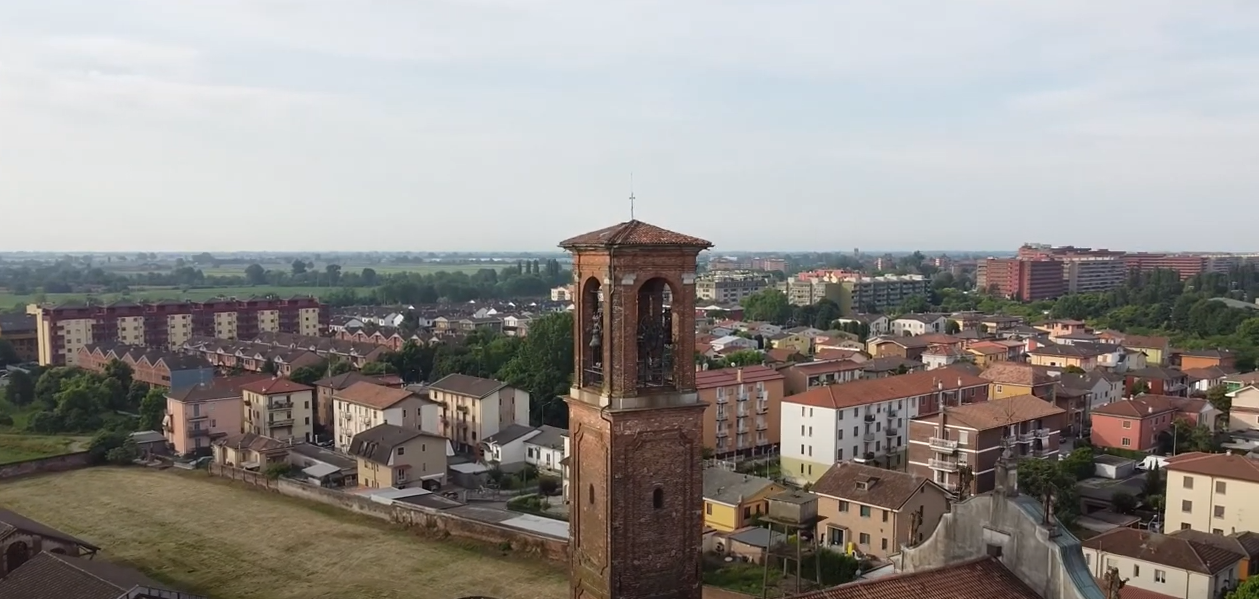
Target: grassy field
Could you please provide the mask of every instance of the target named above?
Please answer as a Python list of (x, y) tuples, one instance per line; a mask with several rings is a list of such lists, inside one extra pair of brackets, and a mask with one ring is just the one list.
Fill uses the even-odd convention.
[(90, 439), (86, 437), (25, 435), (21, 434), (0, 434), (0, 464), (52, 456), (82, 450)]
[(105, 558), (125, 562), (181, 589), (222, 599), (304, 599), (358, 597), (381, 599), (425, 597), (444, 598), (486, 594), (503, 599), (554, 599), (567, 595), (567, 581), (559, 567), (539, 561), (493, 555), (489, 550), (464, 546), (453, 540), (429, 540), (336, 508), (308, 503), (212, 479), (202, 472), (179, 473), (130, 468), (94, 468), (55, 475), (27, 478), (0, 484), (0, 505), (101, 546)]
[[(164, 299), (191, 300), (197, 301), (209, 299), (218, 296), (233, 296), (242, 298), (254, 295), (276, 294), (282, 297), (289, 297), (293, 295), (311, 295), (318, 296), (331, 290), (326, 287), (289, 287), (256, 286), (252, 287), (221, 287), (189, 290), (184, 292), (177, 288), (136, 289), (124, 296), (132, 301)], [(0, 307), (8, 307), (18, 304), (27, 304), (35, 301), (35, 295), (19, 295), (0, 292)], [(81, 301), (89, 294), (81, 293), (45, 294), (48, 302)], [(104, 293), (91, 296), (101, 301), (112, 301), (121, 298), (122, 294)], [(360, 292), (369, 292), (370, 288), (359, 288)]]

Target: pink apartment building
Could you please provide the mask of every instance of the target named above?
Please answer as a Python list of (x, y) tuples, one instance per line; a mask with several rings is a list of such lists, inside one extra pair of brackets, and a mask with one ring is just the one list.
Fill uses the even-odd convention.
[(270, 374), (256, 373), (214, 379), (208, 383), (173, 390), (167, 394), (167, 408), (163, 423), (163, 433), (177, 455), (210, 453), (212, 440), (241, 433), (243, 412), (241, 387), (250, 383), (271, 378)]

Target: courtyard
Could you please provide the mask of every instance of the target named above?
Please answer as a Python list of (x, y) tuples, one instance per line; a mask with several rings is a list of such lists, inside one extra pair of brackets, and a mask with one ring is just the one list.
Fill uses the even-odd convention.
[(162, 472), (137, 468), (92, 468), (59, 474), (38, 476), (0, 484), (0, 505), (103, 547), (102, 556), (137, 567), (156, 579), (220, 599), (304, 599), (358, 597), (378, 599), (451, 598), (483, 594), (503, 599), (550, 599), (567, 596), (567, 580), (561, 567), (538, 558), (503, 556), (491, 547), (475, 546), (452, 539), (428, 539), (369, 518), (357, 516), (332, 507), (304, 502), (210, 478), (205, 472)]

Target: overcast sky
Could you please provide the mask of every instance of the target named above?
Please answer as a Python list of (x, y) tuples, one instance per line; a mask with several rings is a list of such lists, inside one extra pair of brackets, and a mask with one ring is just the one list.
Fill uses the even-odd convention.
[(720, 250), (1012, 249), (1024, 240), (1128, 249), (1259, 250), (1253, 233), (1259, 210), (1259, 2), (1252, 0), (863, 0), (603, 0), (41, 0), (0, 2), (0, 250), (488, 250), (553, 248), (558, 239), (628, 219), (629, 172), (634, 171), (639, 219), (713, 240)]

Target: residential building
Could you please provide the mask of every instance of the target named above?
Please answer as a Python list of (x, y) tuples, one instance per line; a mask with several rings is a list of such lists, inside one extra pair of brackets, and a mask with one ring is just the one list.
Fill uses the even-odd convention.
[(1070, 246), (1050, 246), (1042, 244), (1026, 244), (1018, 250), (1018, 257), (1028, 259), (1047, 259), (1059, 261), (1063, 264), (1063, 275), (1067, 293), (1096, 293), (1108, 291), (1122, 286), (1128, 277), (1128, 268), (1123, 260), (1124, 252), (1103, 249), (1081, 248)]
[(204, 455), (210, 452), (212, 441), (241, 433), (243, 417), (242, 386), (271, 379), (268, 375), (248, 374), (229, 377), (217, 378), (205, 383), (174, 389), (166, 394), (167, 406), (162, 425), (163, 433), (174, 452), (179, 455)]
[[(1223, 382), (1228, 392), (1234, 392), (1244, 387), (1254, 385), (1259, 386), (1259, 371), (1240, 374), (1235, 373), (1227, 376)], [(1254, 406), (1259, 410), (1259, 405)]]
[(695, 382), (700, 401), (705, 403), (703, 439), (705, 447), (711, 448), (718, 457), (762, 455), (775, 452), (780, 442), (779, 432), (785, 376), (772, 368), (764, 366), (748, 366), (704, 371), (695, 373)]
[[(0, 581), (42, 552), (64, 554), (72, 557), (93, 555), (101, 549), (90, 543), (6, 509), (0, 508)], [(7, 597), (22, 597), (22, 595), (0, 595)]]
[(1207, 256), (1195, 254), (1175, 254), (1136, 252), (1124, 254), (1123, 260), (1129, 272), (1147, 272), (1157, 270), (1171, 270), (1177, 272), (1181, 281), (1211, 270), (1211, 261)]
[(382, 423), (436, 434), (439, 429), (440, 410), (437, 404), (409, 389), (384, 386), (361, 380), (333, 394), (335, 443), (338, 450), (347, 451), (355, 436)]
[(528, 440), (541, 434), (540, 429), (518, 424), (512, 424), (502, 428), (499, 432), (484, 439), (481, 448), (480, 453), (486, 463), (499, 465), (507, 469), (514, 470), (526, 464), (527, 444)]
[(967, 354), (953, 345), (932, 344), (919, 357), (927, 370), (933, 370), (946, 367), (966, 358)]
[(898, 307), (911, 297), (927, 295), (930, 281), (920, 275), (896, 275), (866, 276), (850, 273), (839, 280), (838, 303), (842, 314), (849, 315), (856, 313), (877, 312), (892, 310)]
[(202, 302), (164, 301), (137, 303), (121, 301), (98, 305), (77, 306), (29, 305), (26, 312), (35, 317), (41, 365), (73, 365), (77, 363), (78, 350), (88, 344), (118, 343), (176, 350), (186, 341), (197, 336), (230, 339), (248, 338), (263, 332), (281, 332), (318, 336), (327, 328), (330, 309), (312, 297), (295, 297), (287, 299), (215, 299)]
[(901, 545), (914, 543), (913, 518), (921, 511), (917, 534), (925, 536), (936, 527), (942, 515), (948, 511), (949, 497), (944, 489), (923, 476), (853, 463), (847, 462), (831, 466), (810, 490), (818, 496), (818, 514), (822, 519), (818, 522), (816, 534), (821, 545), (843, 553), (851, 543), (863, 554), (882, 559), (900, 551)]
[(771, 287), (771, 277), (762, 272), (732, 271), (711, 271), (697, 278), (695, 285), (697, 300), (736, 303), (747, 297)]
[(346, 389), (359, 382), (365, 382), (383, 386), (401, 388), (403, 384), (402, 379), (394, 375), (364, 375), (356, 371), (350, 371), (345, 373), (315, 381), (314, 385), (316, 390), (315, 431), (317, 435), (323, 435), (334, 439), (334, 405), (333, 396), (339, 391)]
[(927, 366), (921, 361), (903, 358), (895, 355), (879, 357), (861, 362), (861, 379), (878, 379), (925, 371)]
[(990, 382), (990, 398), (999, 399), (1031, 394), (1051, 402), (1055, 399), (1055, 378), (1044, 368), (1022, 363), (1005, 362), (989, 366), (980, 373), (979, 377)]
[(569, 433), (566, 429), (562, 429), (548, 425), (538, 427), (539, 434), (531, 436), (524, 441), (525, 451), (525, 462), (535, 467), (544, 474), (560, 475), (567, 479), (565, 459), (569, 456)]
[(1233, 373), (1217, 367), (1209, 367), (1207, 368), (1195, 368), (1183, 370), (1187, 377), (1188, 391), (1191, 395), (1198, 393), (1205, 394), (1215, 387), (1224, 385), (1224, 381)]
[(418, 430), (387, 424), (382, 424), (357, 434), (353, 439), (349, 453), (358, 459), (358, 478), (360, 487), (371, 488), (405, 488), (419, 486), (431, 490), (439, 489), (445, 481), (447, 463), (446, 440), (441, 437)]
[(1168, 535), (1123, 527), (1119, 527), (1082, 541), (1082, 552), (1094, 578), (1101, 579), (1110, 568), (1116, 568), (1125, 581), (1124, 589), (1135, 588), (1179, 599), (1205, 599), (1221, 597), (1238, 584), (1238, 575), (1247, 559), (1247, 555), (1217, 545), (1176, 535)]
[(1091, 442), (1096, 446), (1101, 447), (1148, 452), (1155, 451), (1162, 443), (1161, 436), (1171, 429), (1178, 417), (1178, 408), (1168, 397), (1156, 395), (1142, 395), (1132, 399), (1118, 401), (1092, 410)]
[(430, 399), (441, 406), (439, 433), (453, 442), (458, 450), (469, 452), (475, 451), (484, 439), (513, 424), (527, 426), (529, 422), (529, 393), (498, 381), (459, 374), (450, 374), (429, 386)]
[(848, 382), (860, 379), (863, 363), (848, 359), (833, 359), (829, 360), (799, 363), (783, 368), (778, 371), (783, 377), (783, 395), (793, 395), (804, 392), (810, 389), (830, 384)]
[(1153, 367), (1138, 369), (1132, 369), (1125, 372), (1125, 392), (1129, 395), (1134, 395), (1141, 392), (1159, 395), (1187, 396), (1189, 388), (1188, 375), (1178, 369)]
[(292, 439), (309, 442), (313, 439), (314, 388), (283, 378), (270, 378), (250, 383), (241, 387), (243, 409), (242, 432), (251, 433), (284, 441)]
[(1054, 344), (1036, 344), (1027, 351), (1028, 360), (1031, 365), (1061, 368), (1076, 367), (1086, 371), (1091, 371), (1099, 367), (1099, 359), (1109, 351), (1092, 344), (1085, 345), (1077, 343), (1072, 345)]
[(1251, 509), (1251, 503), (1259, 492), (1259, 461), (1233, 454), (1212, 454), (1193, 452), (1168, 458), (1165, 467), (1166, 477), (1165, 530), (1190, 529), (1222, 535), (1243, 531), (1259, 531), (1259, 513)]
[(1004, 449), (1008, 447), (1014, 456), (1057, 460), (1060, 433), (1064, 425), (1065, 411), (1033, 395), (1022, 395), (990, 401), (950, 407), (937, 414), (915, 418), (909, 424), (908, 472), (929, 478), (947, 490), (957, 493), (960, 468), (969, 467), (972, 476), (970, 495), (992, 491), (996, 483), (996, 464)]
[(758, 349), (758, 344), (755, 340), (744, 337), (733, 335), (726, 335), (709, 341), (709, 344), (714, 351), (719, 352), (746, 350), (754, 350)]
[(212, 447), (214, 461), (218, 464), (247, 470), (260, 471), (275, 463), (287, 463), (290, 443), (255, 433), (242, 433), (214, 440)]
[(573, 297), (574, 285), (566, 285), (553, 288), (550, 291), (550, 297), (552, 302), (568, 302), (573, 301)]
[(906, 447), (908, 421), (921, 415), (938, 413), (941, 405), (987, 401), (988, 386), (986, 380), (952, 369), (930, 371), (822, 386), (783, 399), (781, 433), (781, 466), (784, 477), (802, 484), (816, 482), (827, 469), (835, 463), (853, 460), (865, 463), (884, 462), (892, 466), (902, 463), (901, 453)]
[(873, 357), (878, 357), (882, 358), (893, 357), (917, 361), (930, 348), (930, 343), (920, 337), (900, 336), (883, 336), (871, 338), (866, 344), (867, 352)]
[(993, 341), (979, 341), (967, 345), (964, 352), (977, 367), (986, 368), (1000, 362), (1011, 361), (1016, 350), (1012, 350), (1011, 346)]
[(784, 487), (769, 479), (736, 472), (716, 467), (710, 467), (703, 470), (704, 526), (708, 528), (724, 532), (729, 532), (749, 526), (755, 517), (768, 513), (768, 497), (784, 491)]
[(357, 487), (357, 461), (343, 453), (317, 445), (308, 443), (301, 443), (289, 446), (288, 457), (289, 464), (302, 471), (310, 483), (323, 487)]
[(890, 321), (891, 334), (898, 336), (913, 336), (931, 333), (944, 333), (949, 319), (946, 315), (937, 313), (923, 313), (921, 314), (904, 314)]
[(1171, 351), (1169, 338), (1158, 336), (1145, 336), (1107, 331), (1102, 334), (1126, 348), (1142, 352), (1146, 356), (1146, 365), (1163, 366), (1170, 364)]
[(1225, 535), (1217, 535), (1191, 529), (1178, 529), (1166, 533), (1174, 537), (1194, 542), (1213, 546), (1246, 557), (1238, 568), (1237, 581), (1242, 582), (1253, 576), (1259, 575), (1259, 533), (1248, 531), (1241, 531)]
[(976, 280), (978, 289), (1005, 297), (1029, 302), (1056, 298), (1067, 293), (1066, 279), (1062, 262), (1052, 259), (1004, 258), (988, 258), (979, 262)]
[(214, 378), (215, 368), (201, 356), (177, 354), (162, 350), (111, 343), (86, 345), (78, 350), (77, 363), (80, 368), (103, 374), (109, 363), (115, 360), (125, 363), (132, 369), (132, 380), (142, 382), (154, 387), (174, 389), (205, 383)]
[(1228, 430), (1232, 432), (1259, 430), (1259, 381), (1233, 390), (1227, 394), (1231, 401), (1231, 407), (1229, 411), (1229, 417)]
[(20, 360), (27, 362), (37, 361), (39, 356), (38, 335), (35, 317), (25, 314), (0, 314), (0, 339), (10, 343)]
[(1236, 352), (1225, 349), (1209, 349), (1205, 350), (1186, 350), (1179, 353), (1179, 367), (1184, 370), (1211, 368), (1217, 368), (1231, 372), (1236, 371)]
[(98, 558), (75, 557), (55, 551), (35, 553), (19, 567), (0, 579), (0, 597), (20, 599), (206, 599), (203, 597), (178, 591), (168, 585), (151, 580), (137, 570)]

